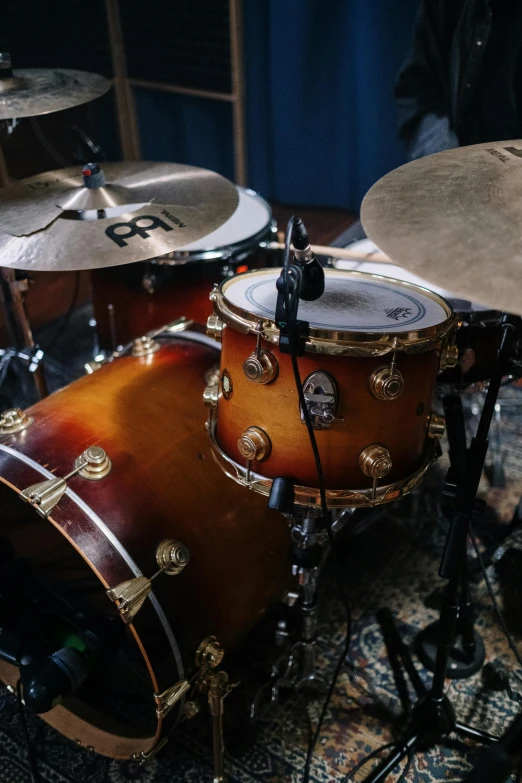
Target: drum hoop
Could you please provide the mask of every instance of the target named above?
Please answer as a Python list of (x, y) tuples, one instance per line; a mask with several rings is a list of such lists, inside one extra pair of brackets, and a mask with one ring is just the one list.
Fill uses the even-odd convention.
[(152, 259), (148, 262), (158, 265), (175, 266), (199, 261), (208, 262), (220, 259), (224, 260), (233, 259), (246, 251), (253, 251), (256, 246), (262, 246), (263, 241), (270, 239), (270, 234), (276, 232), (277, 228), (273, 226), (273, 218), (270, 206), (257, 192), (246, 189), (247, 195), (254, 196), (263, 201), (268, 213), (268, 220), (255, 234), (227, 245), (219, 247), (212, 247), (205, 249), (183, 251), (182, 249), (177, 250), (160, 257)]
[[(364, 507), (375, 507), (396, 499), (409, 492), (419, 484), (435, 456), (436, 452), (436, 441), (428, 437), (422, 463), (419, 469), (407, 477), (392, 484), (377, 487), (374, 499), (372, 495), (372, 488), (356, 490), (338, 490), (326, 489), (327, 508)], [(247, 477), (247, 468), (232, 460), (222, 449), (217, 441), (216, 432), (217, 416), (212, 415), (208, 423), (208, 430), (211, 442), (213, 459), (226, 475), (240, 485), (268, 497), (272, 487), (273, 479), (264, 476), (250, 471)], [(295, 493), (294, 500), (295, 505), (308, 507), (312, 506), (321, 507), (321, 498), (319, 488), (299, 486), (295, 485), (294, 489)]]
[[(439, 324), (408, 332), (386, 332), (345, 331), (334, 329), (310, 328), (308, 339), (305, 346), (305, 352), (336, 355), (369, 356), (381, 356), (396, 350), (403, 350), (408, 353), (419, 353), (428, 351), (436, 347), (458, 327), (458, 321), (449, 303), (442, 297), (426, 288), (390, 277), (349, 270), (335, 270), (336, 274), (341, 273), (365, 280), (372, 279), (376, 281), (392, 282), (400, 287), (421, 292), (442, 307), (448, 317)], [(226, 297), (225, 292), (233, 277), (225, 280), (214, 289), (210, 296), (216, 313), (224, 323), (243, 333), (259, 335), (272, 344), (279, 344), (279, 331), (273, 319), (257, 315), (230, 302)], [(240, 274), (242, 278), (249, 275), (256, 276), (274, 274), (275, 269), (262, 269)], [(327, 276), (330, 270), (325, 269)]]

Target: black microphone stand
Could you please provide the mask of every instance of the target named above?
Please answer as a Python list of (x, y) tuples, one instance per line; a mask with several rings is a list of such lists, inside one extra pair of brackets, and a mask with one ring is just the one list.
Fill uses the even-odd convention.
[(518, 715), (510, 725), (499, 741), (482, 753), (473, 769), (466, 777), (464, 783), (504, 783), (508, 780), (510, 775), (521, 763), (522, 751), (522, 715)]
[(364, 779), (364, 783), (382, 783), (403, 759), (410, 755), (419, 744), (435, 745), (452, 732), (486, 743), (496, 742), (498, 738), (457, 721), (453, 706), (444, 690), (449, 658), (454, 641), (459, 608), (458, 598), (470, 524), (480, 506), (477, 502), (477, 494), (488, 448), (488, 436), (502, 379), (507, 371), (521, 322), (519, 318), (504, 315), (502, 319), (502, 339), (489, 385), (476, 435), (472, 440), (464, 462), (462, 474), (456, 488), (453, 513), (438, 574), (448, 582), (439, 621), (439, 639), (431, 687), (425, 694), (419, 682), (413, 679), (412, 684), (419, 698), (413, 708), (411, 719), (411, 733), (399, 744), (398, 748), (380, 763), (375, 770)]

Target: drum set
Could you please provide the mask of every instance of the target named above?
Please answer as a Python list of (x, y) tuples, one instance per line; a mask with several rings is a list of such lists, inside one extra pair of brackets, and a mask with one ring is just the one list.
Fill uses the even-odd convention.
[[(25, 705), (76, 743), (113, 758), (150, 758), (206, 700), (213, 720), (215, 781), (225, 781), (222, 722), (225, 699), (234, 685), (222, 662), (272, 604), (294, 587), (301, 630), (290, 655), (299, 653), (293, 684), (297, 687), (315, 681), (316, 599), (321, 563), (336, 531), (349, 519), (349, 510), (392, 502), (416, 488), (439, 451), (445, 420), (432, 409), (435, 386), (490, 380), (479, 431), (451, 483), (454, 505), (441, 573), (449, 580), (431, 691), (419, 695), (414, 728), (399, 750), (368, 780), (380, 781), (430, 732), (437, 739), (453, 730), (472, 735), (456, 718), (444, 690), (463, 577), (466, 539), (487, 448), (487, 434), (500, 382), (520, 369), (521, 303), (516, 242), (502, 272), (509, 284), (489, 287), (462, 258), (466, 243), (459, 237), (458, 253), (446, 254), (446, 230), (456, 239), (463, 223), (441, 221), (448, 214), (439, 177), (425, 175), (422, 206), (430, 205), (430, 243), (419, 242), (423, 263), (413, 261), (414, 236), (402, 258), (403, 225), (383, 218), (390, 199), (412, 191), (408, 171), (419, 181), (422, 162), (389, 175), (368, 194), (362, 214), (369, 235), (409, 272), (370, 260), (363, 270), (325, 267), (320, 296), (304, 296), (303, 280), (316, 260), (310, 242), (288, 231), (283, 271), (273, 267), (274, 226), (268, 204), (254, 192), (236, 187), (213, 172), (172, 163), (97, 163), (44, 173), (0, 190), (0, 263), (5, 270), (91, 270), (102, 354), (89, 364), (87, 375), (25, 410), (10, 408), (0, 416), (1, 576), (3, 607), (0, 678), (13, 690), (20, 681)], [(481, 146), (439, 155), (457, 158), (462, 168), (491, 153)], [(436, 288), (441, 276), (431, 270), (456, 267), (456, 297)], [(412, 197), (407, 204), (418, 235), (423, 227)], [(421, 270), (428, 284), (408, 273)], [(489, 201), (492, 212), (506, 206)]]

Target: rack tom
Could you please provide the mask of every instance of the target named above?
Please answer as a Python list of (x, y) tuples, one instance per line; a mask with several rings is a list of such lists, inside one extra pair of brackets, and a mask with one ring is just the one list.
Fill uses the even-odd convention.
[[(329, 507), (372, 505), (392, 500), (412, 489), (421, 479), (434, 455), (434, 440), (444, 432), (444, 419), (432, 412), (432, 398), (438, 370), (455, 359), (454, 339), (457, 326), (450, 306), (442, 297), (418, 286), (380, 276), (325, 269), (325, 294), (316, 302), (300, 302), (298, 318), (309, 322), (309, 336), (299, 365), (304, 395), (317, 436)], [(279, 331), (274, 322), (278, 270), (258, 270), (227, 280), (213, 291), (214, 312), (208, 323), (209, 334), (222, 341), (220, 374), (217, 383), (206, 388), (205, 398), (210, 407), (209, 429), (217, 462), (237, 482), (267, 496), (275, 478), (287, 477), (295, 483), (295, 503), (308, 507), (319, 503), (318, 481), (310, 441), (299, 404), (290, 357), (279, 350)]]

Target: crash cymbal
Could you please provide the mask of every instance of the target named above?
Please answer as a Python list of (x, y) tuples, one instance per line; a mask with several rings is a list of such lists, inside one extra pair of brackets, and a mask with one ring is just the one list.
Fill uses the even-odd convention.
[(85, 168), (75, 167), (40, 174), (0, 189), (0, 266), (29, 270), (50, 271), (90, 269), (126, 264), (163, 256), (212, 232), (224, 223), (235, 211), (238, 201), (238, 192), (232, 183), (214, 172), (191, 166), (169, 163), (147, 162), (124, 162), (120, 163), (104, 163), (103, 172), (97, 164), (88, 164)]
[(441, 152), (409, 163), (387, 174), (370, 189), (362, 204), (361, 219), (367, 234), (392, 260), (430, 282), (452, 291), (466, 299), (490, 306), (494, 309), (522, 315), (522, 140), (515, 140), (475, 145)]
[(99, 75), (87, 72), (65, 69), (24, 69), (12, 71), (10, 54), (0, 53), (0, 120), (37, 116), (70, 108), (92, 100), (106, 93), (111, 86), (110, 81)]

